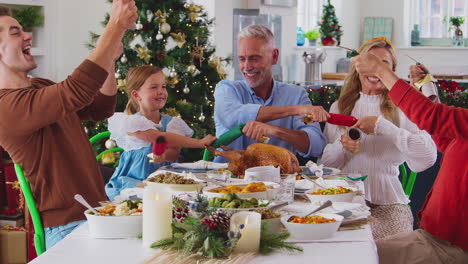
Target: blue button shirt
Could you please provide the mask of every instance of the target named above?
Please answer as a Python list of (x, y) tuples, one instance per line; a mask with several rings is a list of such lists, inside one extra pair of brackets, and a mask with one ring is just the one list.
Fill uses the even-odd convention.
[[(218, 137), (238, 124), (244, 124), (250, 121), (255, 121), (261, 106), (278, 106), (301, 105), (312, 105), (305, 88), (291, 84), (274, 81), (272, 92), (271, 96), (265, 101), (260, 97), (256, 96), (255, 92), (244, 80), (240, 81), (230, 81), (224, 80), (217, 84), (214, 94), (215, 102), (215, 107), (214, 116), (216, 128), (216, 136)], [(306, 125), (302, 120), (302, 116), (291, 116), (267, 122), (268, 124), (293, 130), (301, 130), (306, 132), (309, 138), (310, 145), (307, 153), (303, 153), (296, 150), (288, 143), (275, 137), (271, 137), (268, 143), (285, 148), (304, 157), (309, 156), (317, 157), (321, 154), (326, 144), (326, 140), (322, 132), (318, 123)], [(246, 136), (241, 136), (230, 144), (229, 147), (240, 150), (245, 150), (249, 145), (257, 142)], [(216, 157), (214, 162), (226, 162), (226, 158)]]

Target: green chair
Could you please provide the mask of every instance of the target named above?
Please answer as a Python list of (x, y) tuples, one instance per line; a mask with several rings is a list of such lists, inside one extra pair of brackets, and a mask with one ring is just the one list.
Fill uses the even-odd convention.
[[(245, 125), (246, 124), (241, 124), (234, 127), (230, 130), (221, 135), (212, 145), (213, 147), (218, 148), (223, 145), (227, 145), (229, 144), (242, 135), (242, 130)], [(204, 149), (203, 160), (205, 161), (209, 161), (213, 160), (213, 156), (208, 149)]]
[[(412, 171), (408, 169), (407, 168), (407, 167), (404, 162), (403, 164), (400, 165), (400, 170), (402, 178), (402, 186), (406, 195), (409, 197), (411, 196), (416, 178), (417, 177), (417, 173)], [(409, 178), (408, 175), (408, 170), (409, 170)]]
[[(90, 138), (90, 142), (92, 145), (103, 139), (107, 139), (110, 138), (111, 133), (108, 131), (104, 131), (106, 132), (102, 132)], [(115, 147), (117, 148), (108, 149), (104, 151), (103, 151), (96, 156), (96, 160), (99, 162), (101, 161), (101, 157), (105, 154), (111, 152), (122, 152), (125, 150), (119, 147)]]
[(34, 198), (31, 191), (29, 183), (24, 175), (22, 167), (18, 164), (14, 164), (15, 171), (22, 191), (26, 201), (26, 204), (29, 209), (31, 216), (33, 224), (34, 230), (34, 243), (37, 256), (41, 255), (46, 250), (45, 241), (45, 236), (43, 227), (39, 211), (37, 208)]

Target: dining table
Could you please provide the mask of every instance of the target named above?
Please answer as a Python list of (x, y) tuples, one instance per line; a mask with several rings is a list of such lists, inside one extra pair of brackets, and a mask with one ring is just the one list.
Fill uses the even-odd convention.
[[(30, 262), (34, 264), (58, 264), (109, 263), (113, 264), (142, 263), (159, 263), (150, 260), (160, 249), (143, 248), (141, 239), (136, 238), (116, 239), (100, 239), (91, 237), (87, 221), (68, 235), (61, 241)], [(293, 252), (277, 250), (267, 255), (258, 255), (249, 262), (253, 264), (268, 263), (314, 263), (341, 264), (345, 263), (378, 264), (378, 258), (376, 245), (368, 222), (364, 222), (360, 227), (340, 230), (331, 238), (307, 241), (290, 239), (286, 240), (303, 248), (302, 252)], [(304, 206), (304, 199), (296, 199), (290, 206)], [(352, 202), (365, 204), (364, 196), (356, 196)], [(358, 187), (363, 190), (363, 183), (359, 182)]]

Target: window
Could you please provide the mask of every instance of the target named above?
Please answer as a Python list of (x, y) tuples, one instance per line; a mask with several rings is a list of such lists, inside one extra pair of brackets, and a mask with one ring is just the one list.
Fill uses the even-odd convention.
[(411, 23), (420, 25), (421, 38), (451, 38), (453, 34), (453, 30), (449, 30), (450, 25), (448, 20), (452, 16), (461, 16), (465, 17), (465, 22), (461, 27), (462, 31), (467, 35), (468, 31), (468, 8), (468, 0), (418, 0), (412, 1), (411, 8), (413, 15), (411, 18)]
[(324, 0), (298, 0), (297, 5), (297, 26), (302, 28), (304, 32), (318, 28), (317, 24), (319, 20), (321, 15), (322, 5), (324, 4)]

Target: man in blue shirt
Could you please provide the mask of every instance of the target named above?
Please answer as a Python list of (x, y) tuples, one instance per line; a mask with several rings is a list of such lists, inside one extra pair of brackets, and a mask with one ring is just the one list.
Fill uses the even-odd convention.
[[(275, 48), (274, 36), (269, 29), (261, 25), (252, 25), (240, 30), (238, 37), (238, 60), (240, 69), (244, 77), (243, 81), (230, 81), (224, 80), (217, 84), (214, 95), (215, 99), (215, 110), (214, 115), (216, 127), (216, 136), (218, 137), (238, 124), (246, 124), (243, 130), (244, 135), (228, 145), (234, 149), (245, 150), (248, 145), (258, 142), (263, 136), (271, 138), (268, 143), (285, 148), (304, 157), (311, 156), (317, 157), (321, 154), (326, 144), (326, 140), (318, 123), (306, 124), (302, 120), (305, 115), (311, 115), (314, 122), (326, 121), (330, 115), (320, 106), (312, 106), (306, 90), (302, 87), (273, 80), (272, 73), (272, 65), (277, 63), (279, 56), (279, 50)], [(215, 162), (226, 162), (224, 158), (216, 156)]]

